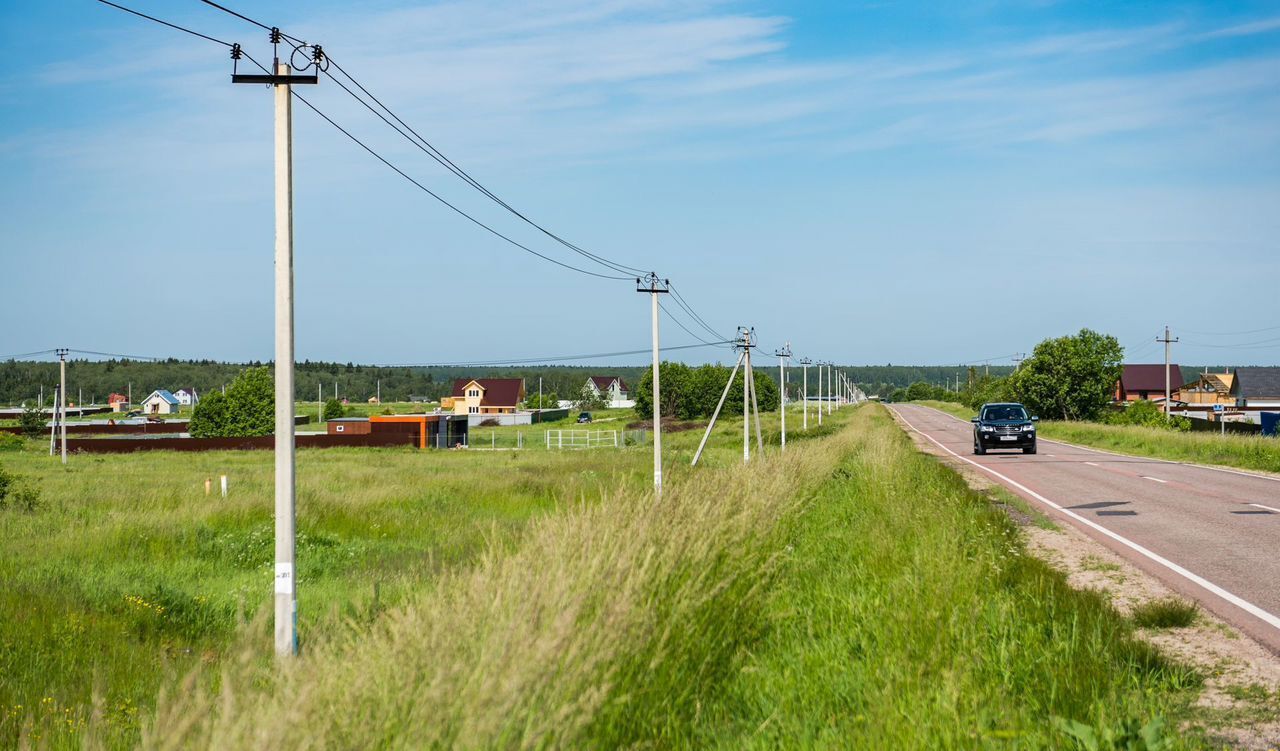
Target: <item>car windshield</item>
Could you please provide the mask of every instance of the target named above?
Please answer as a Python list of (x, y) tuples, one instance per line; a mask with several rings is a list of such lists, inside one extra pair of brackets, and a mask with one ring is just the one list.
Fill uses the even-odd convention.
[(1019, 405), (999, 405), (988, 407), (984, 410), (983, 417), (984, 420), (1023, 420), (1027, 419), (1027, 414), (1024, 408)]

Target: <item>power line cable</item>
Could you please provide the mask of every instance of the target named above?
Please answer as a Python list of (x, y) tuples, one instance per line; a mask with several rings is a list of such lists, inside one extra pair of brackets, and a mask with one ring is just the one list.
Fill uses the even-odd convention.
[(660, 309), (678, 326), (693, 338), (710, 346), (718, 346), (707, 340), (687, 327), (661, 302), (658, 302)]
[(1180, 332), (1196, 335), (1213, 336), (1239, 336), (1266, 332), (1271, 331), (1280, 330), (1280, 325), (1252, 330), (1235, 332), (1205, 332), (1193, 331), (1185, 329), (1179, 329)]
[(694, 320), (714, 337), (725, 339), (724, 335), (718, 332), (712, 327), (699, 315), (694, 311), (692, 307), (676, 288), (668, 282), (668, 287), (676, 301)]
[(85, 354), (129, 360), (141, 360), (160, 361), (168, 358), (131, 355), (83, 350), (79, 349), (68, 349), (68, 352), (72, 352), (80, 354)]
[(15, 360), (43, 354), (47, 354), (56, 352), (56, 349), (48, 349), (39, 351), (15, 354), (0, 356), (0, 361)]
[[(404, 368), (447, 367), (471, 367), (538, 364), (624, 356), (651, 353), (650, 348), (636, 350), (574, 355), (543, 357), (520, 358), (500, 360), (445, 362), (429, 363), (409, 363), (375, 364), (363, 367)], [(706, 343), (670, 346), (663, 347), (663, 351), (677, 351), (723, 345), (730, 342), (711, 342)]]
[[(598, 273), (563, 262), (539, 252), (491, 227), (445, 199), (409, 175), (340, 125), (299, 93), (291, 89), (292, 96), (297, 99), (344, 135), (409, 182), (445, 206), (487, 232), (532, 255), (567, 269), (598, 278), (630, 281), (632, 276), (618, 276)], [(244, 57), (264, 71), (270, 71), (245, 51)]]
[(149, 20), (182, 32), (231, 48), (233, 44), (196, 31), (140, 12), (115, 3), (108, 0), (96, 0), (98, 2), (144, 19)]
[[(531, 219), (498, 196), (450, 159), (392, 110), (326, 52), (328, 62), (385, 113), (390, 116), (390, 120), (335, 76), (327, 70), (322, 71), (350, 96), (361, 104), (413, 145), (472, 187), (530, 226), (569, 249), (614, 271), (633, 274), (645, 274), (645, 270), (619, 263), (589, 251), (563, 238)], [(201, 0), (206, 4), (267, 30), (276, 29), (209, 0)], [(282, 33), (285, 38), (302, 44), (300, 39)]]

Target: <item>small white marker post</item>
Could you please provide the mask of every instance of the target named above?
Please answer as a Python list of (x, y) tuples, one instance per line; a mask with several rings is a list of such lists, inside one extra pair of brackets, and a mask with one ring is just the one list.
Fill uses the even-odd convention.
[(227, 475), (221, 475), (220, 479), (221, 489), (221, 495), (224, 499), (228, 496), (228, 479)]

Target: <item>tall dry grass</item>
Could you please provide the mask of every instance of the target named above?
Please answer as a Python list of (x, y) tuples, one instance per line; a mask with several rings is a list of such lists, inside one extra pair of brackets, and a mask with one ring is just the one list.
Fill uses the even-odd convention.
[[(465, 571), (443, 575), (417, 596), (369, 626), (348, 629), (279, 669), (250, 656), (223, 668), (220, 691), (201, 690), (209, 682), (194, 676), (159, 698), (153, 720), (142, 736), (146, 748), (360, 748), (613, 746), (663, 738), (663, 726), (676, 727), (696, 711), (738, 650), (762, 627), (763, 596), (781, 548), (780, 524), (829, 474), (852, 443), (846, 433), (781, 454), (771, 453), (746, 468), (724, 468), (689, 476), (656, 498), (650, 493), (617, 491), (601, 501), (537, 520), (517, 550), (493, 552)], [(264, 635), (249, 633), (245, 645), (261, 647)]]

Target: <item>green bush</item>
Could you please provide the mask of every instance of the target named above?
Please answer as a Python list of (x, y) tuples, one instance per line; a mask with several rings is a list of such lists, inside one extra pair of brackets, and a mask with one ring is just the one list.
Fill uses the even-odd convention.
[(323, 419), (327, 421), (341, 418), (345, 416), (346, 410), (339, 400), (335, 398), (330, 398), (325, 402), (322, 413)]
[(43, 411), (38, 405), (31, 405), (25, 407), (19, 419), (19, 423), (22, 430), (23, 435), (29, 438), (35, 438), (44, 433), (47, 421)]
[(24, 439), (20, 435), (9, 433), (0, 433), (0, 451), (15, 451), (20, 450), (24, 447), (25, 443)]
[(1117, 411), (1107, 413), (1101, 421), (1108, 424), (1123, 425), (1135, 425), (1187, 432), (1192, 428), (1189, 418), (1164, 414), (1161, 408), (1153, 402), (1146, 400), (1139, 400), (1128, 404)]
[(193, 411), (189, 432), (194, 437), (240, 437), (269, 435), (273, 433), (275, 401), (273, 376), (270, 369), (265, 366), (243, 370), (228, 387), (225, 394), (214, 392), (203, 398)]
[[(725, 366), (709, 364), (693, 369), (682, 363), (661, 362), (660, 367), (660, 386), (663, 416), (688, 420), (711, 417), (733, 370)], [(759, 411), (766, 412), (777, 410), (780, 402), (780, 390), (776, 381), (763, 369), (755, 370), (753, 380)], [(647, 419), (652, 417), (652, 375), (649, 369), (643, 374), (635, 391), (636, 412), (639, 417)], [(743, 380), (740, 368), (726, 398), (726, 410), (732, 413), (733, 405), (741, 405), (743, 397)]]
[(37, 511), (41, 504), (40, 492), (38, 488), (12, 473), (0, 468), (0, 511), (10, 508), (29, 513)]

